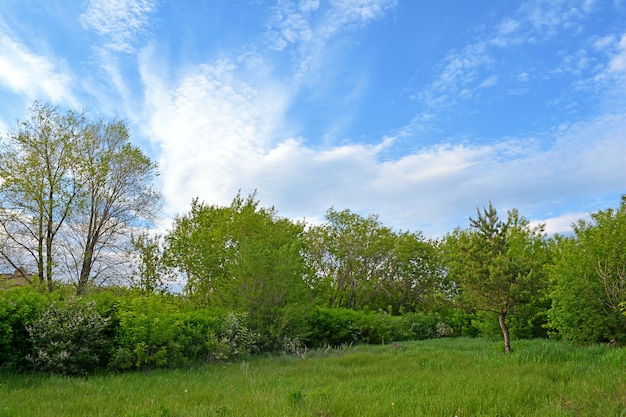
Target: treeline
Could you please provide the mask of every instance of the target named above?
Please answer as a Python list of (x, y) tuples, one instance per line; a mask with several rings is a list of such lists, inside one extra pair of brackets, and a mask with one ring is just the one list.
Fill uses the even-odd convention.
[[(626, 237), (626, 195), (618, 209), (608, 209), (591, 214), (591, 221), (579, 220), (572, 236), (546, 237), (540, 226), (532, 227), (514, 210), (502, 221), (491, 205), (478, 212), (467, 229), (458, 229), (436, 242), (414, 233), (395, 232), (381, 224), (375, 216), (363, 217), (348, 211), (329, 210), (324, 224), (313, 226), (278, 217), (275, 210), (261, 207), (252, 195), (245, 199), (237, 196), (230, 207), (211, 206), (195, 202), (189, 213), (176, 219), (166, 236), (138, 239), (137, 270), (127, 286), (92, 287), (86, 296), (76, 297), (74, 286), (58, 283), (53, 291), (36, 285), (0, 290), (0, 364), (9, 369), (81, 374), (98, 369), (128, 370), (230, 360), (257, 352), (275, 352), (298, 355), (310, 348), (356, 343), (380, 343), (462, 335), (505, 336), (505, 348), (509, 349), (509, 332), (515, 338), (552, 337), (587, 343), (623, 343), (626, 337), (624, 269), (626, 257), (622, 243)], [(167, 282), (184, 275), (182, 292), (167, 291)]]
[(301, 354), (304, 349), (362, 342), (379, 343), (458, 335), (502, 336), (507, 353), (514, 338), (552, 337), (587, 343), (624, 343), (626, 339), (626, 195), (618, 207), (591, 213), (591, 220), (578, 220), (571, 236), (547, 237), (542, 226), (533, 226), (515, 209), (501, 216), (490, 203), (470, 217), (469, 228), (454, 230), (441, 239), (427, 239), (421, 232), (397, 231), (383, 224), (376, 215), (363, 216), (347, 210), (328, 209), (323, 224), (313, 225), (280, 217), (275, 209), (261, 206), (255, 195), (237, 195), (229, 206), (211, 205), (194, 199), (189, 212), (178, 216), (164, 236), (151, 235), (146, 228), (157, 213), (159, 196), (151, 186), (157, 167), (132, 144), (123, 121), (91, 121), (84, 115), (35, 102), (29, 119), (3, 139), (0, 157), (0, 263), (5, 270), (0, 289), (0, 367), (16, 370), (28, 369), (78, 375), (98, 368), (119, 370), (179, 366), (195, 362), (227, 360), (257, 352)]

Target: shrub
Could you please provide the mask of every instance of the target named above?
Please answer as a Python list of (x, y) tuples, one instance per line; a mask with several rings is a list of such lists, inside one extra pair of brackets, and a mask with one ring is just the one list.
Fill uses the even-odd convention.
[(400, 316), (393, 316), (383, 310), (378, 312), (363, 312), (359, 317), (359, 323), (361, 336), (361, 340), (368, 343), (377, 343), (394, 342), (412, 340), (420, 340), (432, 338), (452, 336), (454, 333), (453, 329), (442, 320), (439, 315), (426, 313), (406, 313)]
[(260, 337), (258, 333), (250, 330), (247, 316), (243, 314), (222, 312), (217, 310), (201, 309), (193, 309), (181, 300), (165, 295), (152, 295), (126, 299), (120, 306), (117, 315), (119, 322), (116, 340), (117, 345), (110, 363), (110, 368), (121, 370), (137, 368), (155, 368), (184, 366), (197, 361), (213, 361), (228, 360), (247, 355), (257, 350)]
[(0, 291), (0, 366), (7, 369), (17, 370), (25, 368), (28, 364), (26, 357), (31, 352), (31, 347), (27, 327), (39, 316), (40, 312), (49, 300), (46, 296), (41, 294), (35, 289), (31, 287), (22, 287)]
[(334, 346), (361, 341), (361, 334), (357, 318), (358, 312), (352, 310), (340, 308), (331, 308), (317, 307), (309, 317), (307, 321), (309, 332), (307, 339), (308, 344), (312, 347), (316, 347), (328, 345)]
[(358, 321), (360, 341), (372, 344), (384, 343), (394, 341), (394, 317), (383, 311), (377, 313), (368, 311), (361, 311), (358, 315)]
[(146, 297), (127, 298), (120, 306), (117, 315), (119, 323), (116, 341), (117, 347), (111, 360), (110, 367), (114, 369), (126, 369), (148, 367), (162, 367), (182, 362), (181, 347), (176, 341), (185, 324), (176, 315), (176, 311), (164, 296), (150, 296)]
[(108, 342), (104, 334), (108, 319), (100, 315), (96, 310), (93, 302), (86, 303), (76, 299), (70, 299), (65, 303), (55, 302), (41, 312), (41, 316), (32, 322), (27, 329), (32, 347), (32, 354), (27, 357), (38, 371), (49, 372), (70, 375), (84, 375), (106, 363), (106, 356)]
[(442, 321), (438, 315), (434, 314), (414, 313), (406, 315), (406, 319), (410, 322), (409, 328), (411, 340), (422, 340), (446, 336), (450, 335), (452, 329), (448, 330), (449, 326)]
[(210, 360), (215, 361), (231, 359), (247, 356), (257, 350), (259, 342), (261, 338), (260, 334), (249, 329), (247, 322), (247, 314), (243, 313), (234, 313), (230, 312), (225, 318), (215, 329), (209, 330), (206, 343)]

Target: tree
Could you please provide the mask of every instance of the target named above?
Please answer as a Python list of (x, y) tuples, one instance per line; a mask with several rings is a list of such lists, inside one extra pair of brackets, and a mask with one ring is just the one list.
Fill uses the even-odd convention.
[(159, 195), (152, 189), (151, 182), (156, 173), (156, 166), (136, 147), (131, 145), (128, 130), (122, 121), (94, 122), (71, 110), (64, 113), (52, 105), (35, 102), (31, 109), (30, 118), (7, 136), (0, 151), (0, 224), (2, 231), (0, 246), (0, 258), (5, 264), (17, 269), (24, 268), (29, 276), (33, 273), (51, 289), (56, 278), (75, 279), (78, 294), (84, 294), (88, 285), (98, 276), (111, 275), (107, 267), (120, 262), (122, 253), (128, 248), (130, 228), (144, 225), (141, 220), (152, 221), (158, 209)]
[(506, 352), (510, 353), (510, 335), (506, 317), (515, 313), (515, 308), (532, 302), (541, 292), (545, 286), (542, 271), (546, 250), (543, 226), (532, 227), (516, 210), (509, 211), (507, 221), (500, 221), (495, 208), (490, 202), (488, 209), (478, 210), (476, 219), (470, 217), (470, 228), (466, 230), (458, 229), (446, 237), (444, 248), (448, 273), (450, 278), (458, 282), (462, 301), (468, 308), (496, 313), (503, 337)]
[(326, 214), (326, 223), (309, 229), (306, 256), (310, 271), (308, 279), (310, 286), (316, 289), (330, 307), (344, 307), (358, 310), (366, 308), (377, 309), (391, 309), (395, 312), (407, 307), (414, 309), (423, 296), (434, 288), (438, 274), (434, 261), (434, 245), (425, 241), (419, 233), (395, 232), (381, 223), (376, 215), (363, 217), (348, 210), (337, 211), (330, 207)]
[(30, 110), (30, 119), (21, 123), (16, 131), (9, 133), (0, 150), (0, 224), (3, 234), (3, 241), (0, 250), (2, 261), (15, 269), (26, 268), (29, 276), (33, 272), (51, 290), (53, 286), (53, 277), (57, 247), (57, 239), (63, 225), (74, 212), (81, 187), (75, 180), (78, 175), (76, 170), (77, 144), (85, 128), (84, 116), (71, 111), (62, 115), (56, 107), (35, 102)]
[(137, 147), (131, 144), (128, 129), (122, 121), (100, 122), (90, 123), (81, 138), (79, 180), (82, 184), (81, 193), (81, 209), (77, 217), (82, 243), (82, 255), (80, 259), (80, 269), (77, 281), (78, 294), (83, 294), (93, 277), (94, 267), (98, 262), (102, 265), (102, 258), (121, 241), (128, 243), (132, 227), (142, 226), (144, 221), (150, 222), (155, 219), (159, 209), (160, 195), (152, 188), (152, 183), (157, 173), (157, 166)]
[(310, 229), (307, 255), (313, 276), (309, 279), (326, 296), (328, 307), (341, 307), (355, 309), (363, 309), (371, 300), (378, 284), (382, 278), (382, 273), (394, 244), (391, 229), (384, 227), (374, 214), (365, 218), (349, 210), (337, 211), (330, 207), (326, 214), (326, 223)]
[(176, 277), (171, 268), (167, 266), (162, 245), (162, 235), (151, 235), (145, 232), (132, 238), (133, 252), (135, 256), (135, 268), (133, 272), (131, 285), (145, 293), (150, 294), (157, 292), (165, 292), (167, 289), (167, 283), (175, 281)]
[(168, 266), (174, 268), (182, 275), (185, 282), (185, 292), (201, 303), (218, 304), (226, 302), (221, 291), (217, 291), (223, 281), (228, 279), (228, 266), (231, 258), (229, 253), (232, 247), (229, 241), (229, 229), (234, 219), (228, 207), (209, 206), (194, 198), (188, 214), (178, 217), (174, 220), (172, 228), (165, 236), (165, 259)]
[(558, 236), (555, 245), (556, 259), (550, 270), (552, 306), (548, 314), (550, 328), (556, 331), (557, 336), (569, 340), (589, 342), (608, 342), (612, 340), (622, 342), (626, 339), (626, 317), (621, 314), (620, 306), (626, 299), (626, 195), (623, 195), (619, 208), (603, 210), (591, 214), (591, 220), (580, 220), (573, 225), (574, 235), (569, 237)]
[(267, 323), (276, 319), (280, 309), (291, 303), (305, 302), (306, 298), (306, 289), (303, 279), (305, 265), (301, 256), (304, 226), (279, 217), (274, 208), (261, 208), (254, 194), (245, 199), (238, 194), (228, 208), (193, 201), (190, 213), (175, 220), (173, 228), (166, 236), (166, 258), (169, 264), (185, 275), (186, 281), (185, 291), (197, 301), (247, 312), (253, 322), (263, 321)]

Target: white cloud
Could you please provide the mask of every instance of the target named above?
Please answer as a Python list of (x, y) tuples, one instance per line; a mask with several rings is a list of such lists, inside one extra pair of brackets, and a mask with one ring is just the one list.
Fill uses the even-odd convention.
[[(197, 197), (211, 204), (228, 204), (240, 188), (245, 194), (257, 189), (263, 204), (275, 205), (281, 214), (293, 218), (320, 219), (328, 207), (347, 208), (362, 213), (377, 212), (385, 224), (404, 229), (419, 229), (430, 235), (440, 236), (452, 229), (490, 199), (501, 209), (519, 208), (522, 213), (540, 203), (555, 204), (570, 197), (614, 192), (624, 185), (626, 114), (607, 115), (545, 133), (542, 141), (531, 138), (504, 139), (499, 142), (485, 145), (441, 145), (416, 150), (410, 154), (390, 160), (381, 156), (395, 144), (393, 138), (383, 137), (377, 145), (347, 144), (339, 146), (311, 147), (305, 138), (290, 137), (284, 118), (292, 93), (285, 86), (261, 77), (241, 76), (244, 69), (227, 59), (199, 67), (169, 86), (154, 71), (156, 67), (147, 55), (142, 58), (142, 76), (147, 89), (147, 103), (150, 135), (161, 149), (160, 162), (165, 196), (170, 213), (186, 213), (192, 198)], [(543, 148), (538, 145), (547, 141), (553, 145)]]
[(156, 6), (152, 0), (90, 0), (86, 12), (79, 17), (83, 27), (92, 29), (101, 36), (107, 39), (105, 47), (117, 51), (126, 52), (130, 52), (134, 51), (133, 43), (137, 35), (142, 34), (149, 22), (149, 18), (155, 10)]
[(250, 180), (247, 176), (251, 175), (271, 143), (272, 134), (285, 110), (286, 94), (259, 81), (255, 85), (253, 79), (246, 82), (236, 77), (239, 66), (227, 59), (199, 67), (182, 78), (171, 89), (151, 71), (153, 67), (144, 56), (141, 71), (147, 90), (147, 103), (150, 135), (161, 149), (160, 164), (163, 175), (163, 191), (173, 212), (184, 210), (192, 198), (199, 195), (211, 202), (225, 203), (234, 196), (233, 190), (249, 186)]
[[(348, 208), (361, 213), (378, 212), (383, 223), (400, 228), (421, 229), (430, 235), (439, 236), (450, 231), (491, 198), (500, 211), (518, 207), (524, 216), (544, 216), (531, 212), (534, 206), (567, 204), (572, 197), (616, 192), (624, 185), (626, 115), (620, 113), (598, 117), (543, 134), (542, 148), (534, 138), (506, 138), (490, 144), (474, 145), (443, 144), (417, 149), (407, 155), (390, 160), (386, 152), (395, 145), (392, 139), (382, 138), (378, 144), (348, 144), (313, 147), (307, 139), (293, 136), (284, 118), (298, 83), (271, 78), (271, 62), (240, 57), (236, 59), (225, 58), (194, 68), (171, 82), (157, 72), (164, 66), (154, 61), (156, 52), (146, 50), (140, 57), (142, 78), (146, 89), (147, 134), (161, 150), (159, 159), (165, 196), (169, 213), (187, 212), (192, 198), (197, 197), (211, 204), (228, 204), (240, 188), (245, 194), (257, 189), (263, 204), (275, 205), (280, 214), (294, 218), (320, 219), (327, 207)], [(316, 2), (293, 4), (280, 2), (272, 26), (274, 39), (281, 50), (295, 46), (301, 63), (317, 60), (325, 36), (333, 33), (332, 28), (345, 27), (378, 17), (383, 9), (369, 6), (391, 3), (357, 2), (333, 3), (329, 12)], [(498, 83), (498, 78), (486, 76), (483, 70), (494, 62), (490, 52), (494, 45), (483, 39), (447, 56), (436, 79), (422, 96), (436, 111), (470, 94), (480, 86), (486, 87)], [(408, 137), (427, 125), (433, 116), (431, 111), (419, 114), (398, 136)], [(517, 36), (521, 22), (504, 21), (497, 36)], [(354, 6), (346, 17), (334, 16), (332, 11)], [(549, 218), (548, 227), (560, 231), (557, 220)], [(519, 72), (519, 81), (527, 81), (530, 77), (527, 72)]]
[(480, 41), (467, 45), (461, 52), (454, 51), (448, 54), (445, 59), (440, 71), (435, 81), (430, 84), (420, 95), (420, 97), (428, 107), (436, 110), (446, 108), (454, 104), (460, 99), (465, 99), (472, 96), (472, 91), (481, 86), (478, 80), (481, 71), (493, 61), (488, 52), (488, 45), (484, 42)]
[(395, 6), (397, 0), (337, 0), (323, 6), (317, 1), (302, 1), (298, 4), (292, 1), (280, 1), (274, 8), (268, 23), (267, 42), (270, 48), (280, 51), (289, 48), (295, 51), (294, 56), (297, 71), (294, 78), (299, 79), (305, 74), (314, 71), (321, 67), (319, 63), (321, 51), (329, 40), (339, 33), (344, 33), (348, 30), (357, 27), (362, 27), (384, 16), (388, 10)]
[(626, 73), (626, 33), (622, 35), (622, 36), (617, 47), (617, 51), (611, 59), (609, 63), (608, 68), (610, 72), (622, 73)]
[(554, 217), (550, 217), (543, 220), (530, 222), (532, 226), (537, 226), (540, 224), (545, 224), (545, 231), (549, 236), (557, 234), (565, 235), (572, 233), (572, 224), (577, 223), (581, 219), (590, 219), (589, 213), (585, 212), (578, 212), (576, 213), (566, 213), (562, 215)]
[(39, 98), (46, 98), (55, 102), (63, 102), (74, 106), (76, 102), (71, 90), (72, 79), (63, 62), (47, 56), (38, 55), (5, 34), (0, 34), (0, 83), (16, 93), (27, 95), (30, 99)]
[[(557, 34), (561, 34), (575, 32), (575, 26), (590, 9), (590, 2), (578, 1), (560, 1), (527, 1), (514, 13), (514, 17), (503, 17), (499, 24), (485, 30), (483, 35), (470, 40), (465, 47), (450, 52), (439, 67), (433, 81), (419, 95), (425, 105), (434, 110), (442, 110), (462, 100), (470, 99), (476, 89), (494, 85), (497, 79), (484, 73), (500, 64), (499, 54), (507, 49), (518, 48), (522, 45), (533, 44), (550, 40)], [(565, 63), (568, 69), (578, 71), (591, 65), (583, 51), (578, 51), (579, 55), (568, 55)], [(610, 42), (611, 38), (597, 41), (596, 48), (602, 48), (605, 44)], [(528, 71), (522, 71), (520, 81), (528, 81)], [(618, 56), (615, 61), (616, 67), (621, 68), (622, 62)]]

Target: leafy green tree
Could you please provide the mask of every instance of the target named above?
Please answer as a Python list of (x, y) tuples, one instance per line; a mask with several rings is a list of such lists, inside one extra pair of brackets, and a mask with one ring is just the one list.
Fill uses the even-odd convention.
[(309, 280), (323, 292), (329, 307), (339, 307), (355, 309), (362, 309), (371, 301), (387, 267), (388, 255), (393, 249), (394, 241), (391, 229), (383, 226), (374, 214), (365, 218), (348, 210), (339, 212), (330, 207), (326, 214), (326, 223), (309, 230), (308, 260), (314, 274)]
[(519, 309), (542, 296), (546, 281), (543, 275), (543, 262), (546, 258), (547, 250), (544, 237), (543, 226), (531, 227), (526, 219), (520, 216), (516, 210), (509, 211), (507, 221), (500, 220), (496, 210), (490, 202), (488, 209), (478, 210), (476, 219), (470, 217), (470, 228), (465, 230), (458, 229), (447, 236), (444, 247), (447, 269), (450, 278), (458, 283), (462, 303), (471, 309), (496, 313), (503, 337), (506, 353), (510, 352), (510, 334), (506, 319), (508, 315), (512, 315)]
[(134, 269), (132, 274), (131, 285), (145, 293), (149, 294), (167, 291), (168, 283), (176, 280), (176, 276), (170, 267), (168, 267), (164, 256), (164, 250), (162, 246), (162, 235), (151, 235), (144, 232), (132, 238), (133, 252), (135, 256)]
[(2, 143), (0, 153), (0, 224), (2, 231), (0, 253), (3, 262), (15, 269), (26, 268), (28, 277), (34, 273), (52, 291), (59, 236), (64, 225), (76, 209), (81, 187), (75, 180), (78, 176), (76, 160), (79, 140), (86, 127), (84, 116), (71, 111), (63, 114), (54, 106), (35, 102), (30, 110), (30, 118), (20, 124), (17, 130), (10, 133)]
[(332, 208), (326, 212), (326, 223), (311, 228), (308, 233), (308, 243), (305, 256), (309, 265), (308, 281), (311, 287), (316, 289), (329, 307), (339, 307), (359, 310), (366, 308), (387, 310), (390, 306), (394, 312), (407, 307), (414, 309), (435, 286), (435, 282), (438, 277), (438, 269), (435, 262), (435, 246), (430, 242), (426, 242), (420, 234), (405, 232), (397, 233), (382, 224), (376, 215), (363, 217), (348, 210), (338, 212)]
[(185, 282), (185, 291), (199, 301), (203, 303), (225, 303), (223, 295), (218, 289), (222, 281), (228, 280), (228, 264), (230, 257), (229, 227), (233, 221), (228, 207), (209, 206), (195, 199), (188, 214), (176, 218), (173, 223), (172, 230), (165, 235), (165, 264), (176, 269), (182, 276)]
[(186, 292), (198, 302), (245, 311), (252, 322), (275, 320), (279, 310), (290, 304), (306, 301), (307, 290), (303, 279), (304, 263), (301, 256), (303, 241), (304, 226), (279, 217), (274, 208), (261, 208), (254, 194), (245, 199), (237, 195), (229, 208), (209, 205), (193, 201), (190, 213), (175, 220), (173, 228), (166, 236), (166, 257), (168, 264), (182, 273), (186, 279)]
[(549, 312), (549, 327), (555, 330), (557, 336), (570, 340), (590, 342), (615, 341), (623, 342), (626, 338), (626, 317), (620, 313), (620, 305), (626, 298), (626, 198), (625, 194), (618, 209), (601, 210), (591, 215), (591, 221), (581, 220), (573, 225), (574, 237), (556, 237), (556, 258), (554, 266), (550, 268), (552, 306)]
[(403, 232), (394, 234), (395, 244), (390, 254), (390, 266), (388, 274), (383, 282), (382, 289), (387, 301), (385, 305), (391, 305), (394, 313), (403, 309), (409, 311), (416, 311), (433, 310), (437, 308), (443, 298), (449, 297), (451, 289), (448, 282), (446, 282), (441, 265), (437, 242), (424, 238), (420, 232)]

